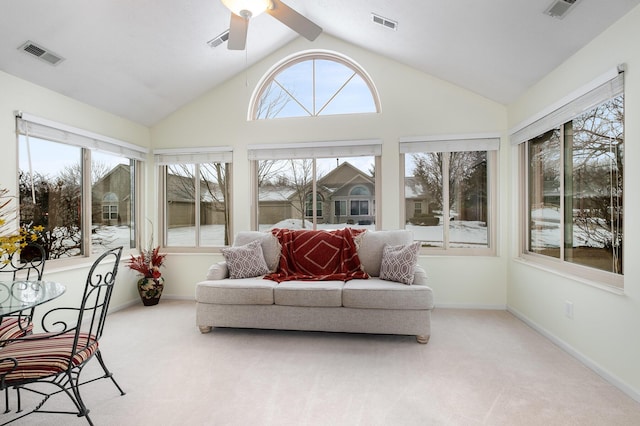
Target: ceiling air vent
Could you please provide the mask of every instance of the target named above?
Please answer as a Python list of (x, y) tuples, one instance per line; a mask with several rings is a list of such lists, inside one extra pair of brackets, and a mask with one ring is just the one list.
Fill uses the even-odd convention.
[(60, 56), (45, 48), (34, 43), (30, 41), (26, 42), (17, 49), (24, 51), (24, 52), (52, 65), (57, 65), (65, 59)]
[(377, 24), (381, 25), (385, 27), (393, 30), (397, 30), (397, 26), (398, 24), (397, 22), (383, 17), (374, 13), (371, 14), (372, 17), (372, 21)]
[(554, 0), (550, 6), (546, 9), (544, 13), (552, 17), (560, 19), (564, 18), (569, 11), (574, 5), (580, 1), (578, 0)]
[(229, 30), (227, 30), (222, 33), (213, 39), (207, 42), (207, 43), (210, 47), (214, 48), (218, 46), (227, 41), (228, 41), (229, 37)]

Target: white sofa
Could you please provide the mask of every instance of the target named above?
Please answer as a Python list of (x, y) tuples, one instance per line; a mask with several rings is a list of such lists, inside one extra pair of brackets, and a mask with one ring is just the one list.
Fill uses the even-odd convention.
[[(430, 337), (430, 320), (433, 303), (432, 290), (426, 284), (427, 276), (423, 268), (416, 264), (412, 285), (379, 279), (384, 243), (394, 246), (411, 244), (412, 238), (410, 231), (397, 230), (393, 231), (366, 231), (359, 240), (357, 250), (363, 270), (369, 275), (369, 279), (355, 279), (347, 281), (285, 281), (280, 283), (260, 277), (231, 279), (225, 261), (210, 266), (206, 279), (196, 284), (196, 323), (202, 333), (207, 333), (214, 327), (225, 327), (385, 334), (414, 335), (419, 343), (426, 344)], [(267, 265), (272, 272), (276, 270), (280, 253), (278, 241), (269, 233), (251, 231), (238, 233), (233, 246), (242, 246), (258, 238)]]

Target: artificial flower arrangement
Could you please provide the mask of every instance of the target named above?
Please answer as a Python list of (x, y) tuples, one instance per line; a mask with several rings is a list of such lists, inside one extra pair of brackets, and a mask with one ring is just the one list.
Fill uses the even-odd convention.
[(160, 247), (159, 246), (152, 249), (143, 249), (140, 254), (136, 256), (132, 255), (127, 262), (129, 268), (138, 272), (146, 278), (150, 278), (157, 279), (161, 278), (161, 273), (159, 269), (163, 264), (166, 254), (159, 254)]

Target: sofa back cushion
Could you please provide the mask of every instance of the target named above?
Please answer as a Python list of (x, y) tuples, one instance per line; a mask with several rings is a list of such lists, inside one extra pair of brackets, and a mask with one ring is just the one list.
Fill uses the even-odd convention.
[(281, 250), (278, 240), (271, 232), (247, 231), (243, 231), (236, 234), (234, 241), (233, 246), (243, 246), (255, 240), (259, 240), (260, 241), (263, 254), (265, 261), (270, 272), (275, 272), (278, 266)]
[(407, 230), (393, 230), (391, 231), (368, 231), (360, 235), (356, 240), (358, 247), (358, 255), (360, 259), (362, 267), (369, 276), (376, 277), (380, 277), (380, 272), (383, 250), (386, 243), (392, 246), (407, 245), (413, 243), (413, 236), (411, 231)]

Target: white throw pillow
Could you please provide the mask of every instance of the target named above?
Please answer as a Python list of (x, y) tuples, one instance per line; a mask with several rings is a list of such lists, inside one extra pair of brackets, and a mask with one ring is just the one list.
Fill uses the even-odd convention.
[(211, 265), (207, 273), (206, 278), (208, 280), (221, 280), (229, 277), (229, 273), (228, 268), (225, 261), (222, 261)]
[(420, 248), (420, 242), (415, 242), (408, 245), (401, 245), (393, 246), (386, 243), (383, 249), (380, 271), (380, 278), (384, 280), (399, 282), (409, 285), (413, 284), (415, 269), (417, 262), (418, 253)]
[(245, 245), (223, 248), (221, 250), (229, 270), (229, 275), (231, 279), (248, 278), (255, 277), (267, 274), (270, 271), (266, 264), (263, 254), (260, 241), (255, 240)]

